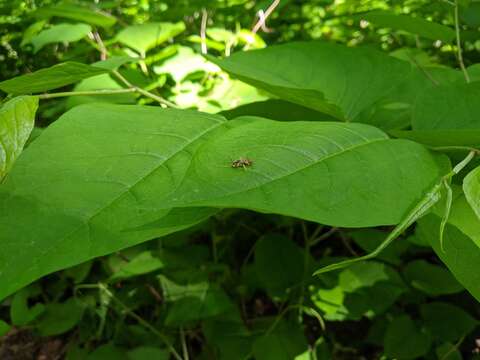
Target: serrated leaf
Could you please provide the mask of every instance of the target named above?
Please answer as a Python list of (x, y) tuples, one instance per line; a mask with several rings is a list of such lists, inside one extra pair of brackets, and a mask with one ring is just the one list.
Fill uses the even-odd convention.
[(299, 42), (273, 46), (263, 49), (236, 53), (222, 60), (209, 59), (216, 63), (224, 70), (243, 81), (267, 91), (285, 100), (325, 113), (342, 120), (354, 120), (359, 114), (399, 85), (412, 70), (408, 63), (371, 49), (363, 48), (350, 48), (340, 45), (323, 42)]
[(137, 51), (142, 54), (145, 54), (148, 50), (161, 44), (183, 32), (185, 30), (185, 26), (183, 22), (173, 23), (155, 23), (147, 23), (140, 25), (135, 25), (129, 26), (119, 32), (115, 38), (119, 42)]
[[(399, 223), (405, 214), (446, 171), (432, 154), (419, 145), (409, 141), (391, 140), (379, 130), (366, 125), (317, 122), (277, 122), (259, 118), (240, 118), (229, 122), (218, 116), (183, 110), (167, 110), (157, 107), (125, 106), (97, 104), (75, 107), (50, 126), (24, 153), (0, 190), (0, 299), (44, 275), (198, 223), (223, 207), (238, 207), (295, 216), (332, 225), (349, 226), (373, 226)], [(253, 165), (245, 169), (231, 167), (232, 161), (243, 156), (252, 157)]]
[(416, 17), (400, 14), (396, 14), (392, 12), (379, 10), (381, 11), (372, 11), (362, 15), (361, 18), (380, 27), (390, 28), (397, 30), (401, 30), (427, 38), (433, 40), (441, 40), (445, 42), (449, 42), (455, 38), (455, 31), (447, 26), (429, 21), (426, 20), (420, 17)]
[(80, 63), (72, 62), (65, 62), (51, 67), (39, 70), (29, 74), (23, 75), (7, 80), (0, 82), (0, 90), (9, 93), (17, 95), (37, 93), (65, 86), (93, 76), (108, 72), (108, 70)]
[(49, 7), (43, 6), (35, 11), (34, 16), (41, 18), (59, 17), (62, 18), (81, 21), (88, 24), (100, 26), (106, 28), (113, 26), (116, 22), (116, 18), (109, 14), (94, 9), (72, 4), (63, 3)]
[(0, 107), (0, 182), (10, 170), (18, 157), (21, 153), (34, 127), (35, 114), (38, 107), (38, 100), (36, 97), (22, 96), (13, 99), (7, 102)]
[(34, 54), (40, 50), (45, 46), (49, 44), (56, 43), (68, 43), (78, 41), (85, 37), (92, 30), (90, 26), (86, 24), (59, 24), (51, 27), (38, 33), (30, 38), (30, 42), (31, 42), (34, 48)]

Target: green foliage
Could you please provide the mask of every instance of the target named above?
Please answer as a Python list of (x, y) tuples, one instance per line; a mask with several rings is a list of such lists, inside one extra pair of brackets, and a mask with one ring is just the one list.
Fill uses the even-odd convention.
[(47, 29), (42, 31), (35, 35), (31, 37), (29, 41), (33, 46), (35, 53), (42, 49), (46, 45), (54, 43), (68, 43), (78, 41), (85, 37), (91, 30), (91, 26), (84, 24), (59, 24)]
[(62, 87), (79, 81), (87, 78), (107, 72), (106, 70), (96, 67), (74, 62), (65, 62), (67, 63), (58, 64), (46, 69), (39, 70), (30, 74), (22, 75), (22, 76), (0, 82), (0, 89), (8, 93), (19, 95), (37, 93)]
[(317, 359), (468, 359), (480, 352), (477, 339), (478, 321), (480, 242), (480, 128), (479, 123), (480, 85), (478, 1), (366, 0), (253, 1), (249, 0), (124, 0), (114, 1), (0, 0), (0, 144), (0, 358), (126, 359), (298, 360)]
[(38, 105), (38, 98), (29, 96), (21, 96), (13, 99), (0, 106), (0, 180), (3, 179), (12, 167), (27, 141), (34, 126), (35, 115)]

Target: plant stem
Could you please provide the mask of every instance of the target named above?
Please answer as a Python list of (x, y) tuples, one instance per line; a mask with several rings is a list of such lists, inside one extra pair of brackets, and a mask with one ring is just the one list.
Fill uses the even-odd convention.
[(48, 93), (37, 95), (39, 99), (49, 99), (62, 97), (75, 96), (84, 96), (107, 95), (112, 95), (128, 93), (136, 92), (136, 89), (132, 88), (128, 88), (124, 89), (106, 89), (87, 91), (78, 91), (66, 92)]
[(189, 355), (186, 341), (185, 334), (183, 327), (180, 327), (180, 333), (182, 348), (184, 360), (189, 360)]
[(156, 101), (162, 105), (167, 106), (167, 107), (178, 108), (178, 106), (167, 100), (150, 92), (143, 89), (134, 85), (131, 83), (123, 76), (116, 70), (113, 70), (112, 73), (122, 82), (129, 88), (133, 88), (137, 92), (143, 95)]
[(459, 9), (458, 0), (455, 0), (454, 14), (455, 22), (456, 37), (457, 51), (459, 64), (462, 71), (464, 75), (466, 82), (468, 83), (471, 81), (467, 69), (466, 69), (463, 57), (463, 52), (461, 43), (460, 26), (459, 13)]
[(167, 338), (159, 331), (152, 325), (134, 312), (126, 305), (111, 292), (105, 284), (99, 283), (100, 284), (82, 285), (76, 287), (75, 292), (79, 289), (98, 289), (108, 296), (108, 297), (114, 301), (124, 310), (126, 314), (133, 318), (140, 324), (147, 329), (157, 336), (166, 346), (170, 352), (176, 360), (184, 360), (179, 354)]

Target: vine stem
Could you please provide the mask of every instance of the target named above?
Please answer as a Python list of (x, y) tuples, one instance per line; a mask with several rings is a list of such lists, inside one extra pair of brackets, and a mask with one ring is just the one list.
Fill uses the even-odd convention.
[(66, 92), (48, 93), (37, 95), (39, 99), (49, 99), (62, 97), (75, 96), (83, 96), (106, 95), (111, 95), (128, 93), (132, 93), (138, 91), (133, 88), (127, 88), (125, 89), (105, 89), (90, 91), (80, 91)]
[(332, 264), (319, 269), (314, 273), (314, 277), (324, 273), (345, 268), (355, 263), (372, 259), (376, 257), (396, 239), (411, 225), (424, 215), (440, 200), (442, 187), (444, 186), (445, 182), (449, 180), (467, 166), (477, 153), (478, 152), (471, 150), (463, 160), (459, 163), (447, 174), (441, 177), (440, 181), (436, 183), (426, 195), (413, 208), (403, 220), (398, 224), (381, 244), (373, 251), (366, 255), (343, 261)]
[(463, 57), (463, 52), (461, 43), (460, 26), (459, 11), (459, 7), (458, 0), (455, 0), (454, 9), (455, 27), (456, 35), (457, 51), (459, 64), (462, 71), (464, 75), (466, 81), (468, 84), (471, 80), (465, 65)]

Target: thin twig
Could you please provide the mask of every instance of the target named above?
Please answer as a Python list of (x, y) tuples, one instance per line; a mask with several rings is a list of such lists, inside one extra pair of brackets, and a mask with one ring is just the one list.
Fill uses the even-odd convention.
[(135, 91), (143, 95), (156, 101), (162, 105), (165, 106), (174, 108), (178, 108), (179, 107), (175, 104), (159, 96), (152, 93), (132, 84), (123, 76), (116, 70), (111, 71), (115, 77), (116, 76), (122, 83), (124, 83), (127, 87), (135, 89)]
[(137, 90), (134, 88), (128, 88), (124, 89), (104, 89), (88, 91), (78, 91), (66, 92), (48, 93), (37, 95), (39, 99), (49, 99), (62, 97), (75, 96), (84, 96), (107, 95), (114, 95), (119, 94), (136, 92)]
[(134, 312), (126, 305), (111, 292), (106, 285), (100, 283), (98, 284), (92, 284), (80, 285), (75, 288), (75, 293), (80, 289), (98, 289), (104, 293), (109, 298), (114, 301), (124, 310), (126, 314), (133, 318), (141, 325), (152, 332), (154, 334), (164, 343), (172, 355), (176, 360), (184, 360), (179, 354), (173, 346), (165, 335), (158, 330), (152, 325)]
[(186, 341), (185, 333), (183, 327), (180, 327), (180, 334), (182, 347), (183, 355), (184, 360), (189, 360), (189, 356), (188, 349)]
[(201, 43), (201, 51), (204, 55), (208, 53), (206, 38), (206, 31), (208, 20), (208, 13), (206, 9), (202, 9), (201, 27), (200, 31)]
[(95, 31), (94, 33), (93, 31), (93, 36), (99, 47), (100, 51), (100, 59), (103, 61), (107, 59), (108, 55), (108, 51), (105, 45), (98, 32), (99, 31)]
[(338, 228), (334, 227), (331, 228), (331, 229), (320, 236), (311, 241), (310, 246), (312, 247), (323, 241), (327, 239), (332, 235), (339, 230)]
[(259, 19), (252, 29), (252, 33), (257, 33), (261, 28), (266, 27), (266, 21), (268, 17), (272, 14), (276, 7), (280, 4), (280, 0), (274, 0), (264, 13), (263, 16), (259, 16)]
[(461, 42), (460, 28), (459, 9), (458, 0), (455, 0), (455, 4), (454, 11), (456, 36), (457, 50), (458, 59), (460, 67), (464, 75), (466, 82), (468, 83), (471, 81), (467, 69), (466, 69), (463, 57), (463, 52)]

